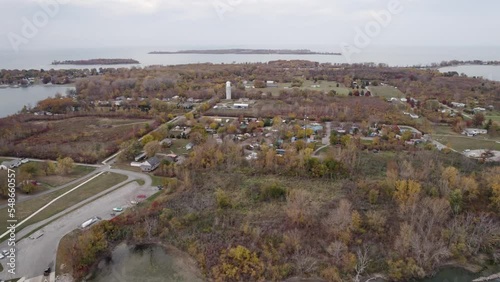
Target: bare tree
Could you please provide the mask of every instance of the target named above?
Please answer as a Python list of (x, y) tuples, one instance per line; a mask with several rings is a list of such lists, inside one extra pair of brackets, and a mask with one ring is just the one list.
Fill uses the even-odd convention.
[(353, 280), (355, 282), (359, 282), (362, 274), (363, 274), (366, 269), (367, 268), (370, 261), (367, 249), (364, 246), (362, 249), (358, 249), (357, 254), (357, 262), (355, 268), (356, 275)]

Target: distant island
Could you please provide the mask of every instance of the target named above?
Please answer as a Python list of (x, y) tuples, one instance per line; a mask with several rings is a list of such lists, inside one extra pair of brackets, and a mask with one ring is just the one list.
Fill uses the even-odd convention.
[(57, 60), (52, 62), (52, 65), (110, 65), (131, 64), (140, 64), (140, 62), (136, 60), (130, 59), (91, 59), (87, 60), (73, 60), (57, 61)]
[(215, 49), (213, 50), (182, 50), (173, 52), (165, 51), (155, 51), (147, 53), (149, 54), (237, 54), (246, 55), (251, 54), (268, 55), (272, 54), (285, 55), (341, 55), (341, 53), (321, 52), (316, 52), (306, 49), (290, 50), (292, 49), (274, 49), (276, 50), (268, 49)]
[(492, 61), (472, 60), (453, 60), (449, 61), (443, 61), (439, 63), (433, 63), (429, 65), (416, 65), (412, 67), (419, 68), (435, 68), (452, 67), (468, 65), (472, 65), (493, 66), (498, 66), (500, 65), (500, 61)]

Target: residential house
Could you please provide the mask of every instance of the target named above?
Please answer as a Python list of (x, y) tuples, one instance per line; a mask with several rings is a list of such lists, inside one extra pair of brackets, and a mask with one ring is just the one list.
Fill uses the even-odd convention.
[(233, 106), (234, 108), (239, 109), (245, 109), (249, 108), (249, 104), (237, 103), (236, 102)]
[(137, 156), (136, 156), (134, 160), (137, 162), (141, 161), (142, 160), (147, 156), (145, 152), (142, 152), (142, 153)]
[(155, 170), (160, 164), (160, 159), (156, 157), (151, 157), (153, 158), (150, 158), (141, 165), (140, 167), (143, 172), (150, 172)]
[(266, 87), (271, 88), (277, 88), (278, 86), (278, 84), (274, 81), (266, 81)]
[(0, 166), (0, 170), (6, 170), (11, 168), (15, 168), (19, 167), (22, 163), (21, 164), (21, 160), (15, 159), (16, 160), (6, 161), (2, 162)]
[(454, 107), (459, 108), (464, 108), (465, 106), (465, 104), (464, 103), (452, 102), (451, 101), (451, 105)]
[(474, 113), (485, 112), (486, 110), (486, 109), (481, 107), (477, 107), (473, 109)]
[(167, 160), (171, 162), (177, 162), (178, 160), (178, 156), (175, 154), (170, 154), (166, 155)]
[(471, 137), (475, 136), (479, 134), (486, 134), (489, 132), (485, 129), (469, 128), (467, 128), (461, 133), (464, 135)]
[(306, 124), (306, 128), (311, 129), (313, 130), (315, 134), (316, 134), (321, 131), (323, 131), (323, 126), (318, 123), (312, 123), (307, 125)]
[(163, 139), (161, 142), (160, 140), (160, 145), (163, 146), (167, 147), (171, 147), (173, 143), (172, 139), (168, 138)]

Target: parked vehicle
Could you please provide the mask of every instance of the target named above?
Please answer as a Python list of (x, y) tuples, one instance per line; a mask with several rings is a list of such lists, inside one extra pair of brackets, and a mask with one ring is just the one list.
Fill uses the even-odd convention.
[(96, 216), (97, 217), (94, 217), (88, 220), (81, 224), (81, 228), (85, 228), (91, 225), (100, 220), (100, 218)]
[(49, 266), (44, 272), (44, 276), (49, 276), (51, 272), (51, 268)]
[(117, 207), (113, 208), (113, 211), (118, 212), (122, 212), (123, 210), (124, 209), (120, 207)]
[(137, 198), (141, 199), (145, 199), (146, 197), (146, 195), (142, 194), (138, 195), (137, 194)]

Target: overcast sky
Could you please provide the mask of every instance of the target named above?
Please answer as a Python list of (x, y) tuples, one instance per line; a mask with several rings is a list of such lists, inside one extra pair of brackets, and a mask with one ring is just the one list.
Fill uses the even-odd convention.
[[(374, 19), (374, 14), (389, 13), (388, 4), (392, 0), (0, 0), (0, 49), (10, 48), (12, 40), (17, 40), (21, 49), (69, 48), (149, 46), (174, 47), (239, 47), (244, 46), (265, 48), (305, 46), (323, 46), (336, 52), (341, 44), (354, 45), (358, 30), (364, 30)], [(370, 43), (380, 45), (445, 46), (500, 46), (500, 35), (498, 37), (500, 1), (496, 0), (471, 1), (467, 0), (399, 0), (402, 11), (392, 14), (390, 23), (369, 37)], [(63, 3), (54, 8), (55, 12), (48, 15), (41, 4), (56, 1)], [(39, 30), (27, 36), (22, 31), (31, 23)], [(45, 14), (49, 21), (43, 23)]]

